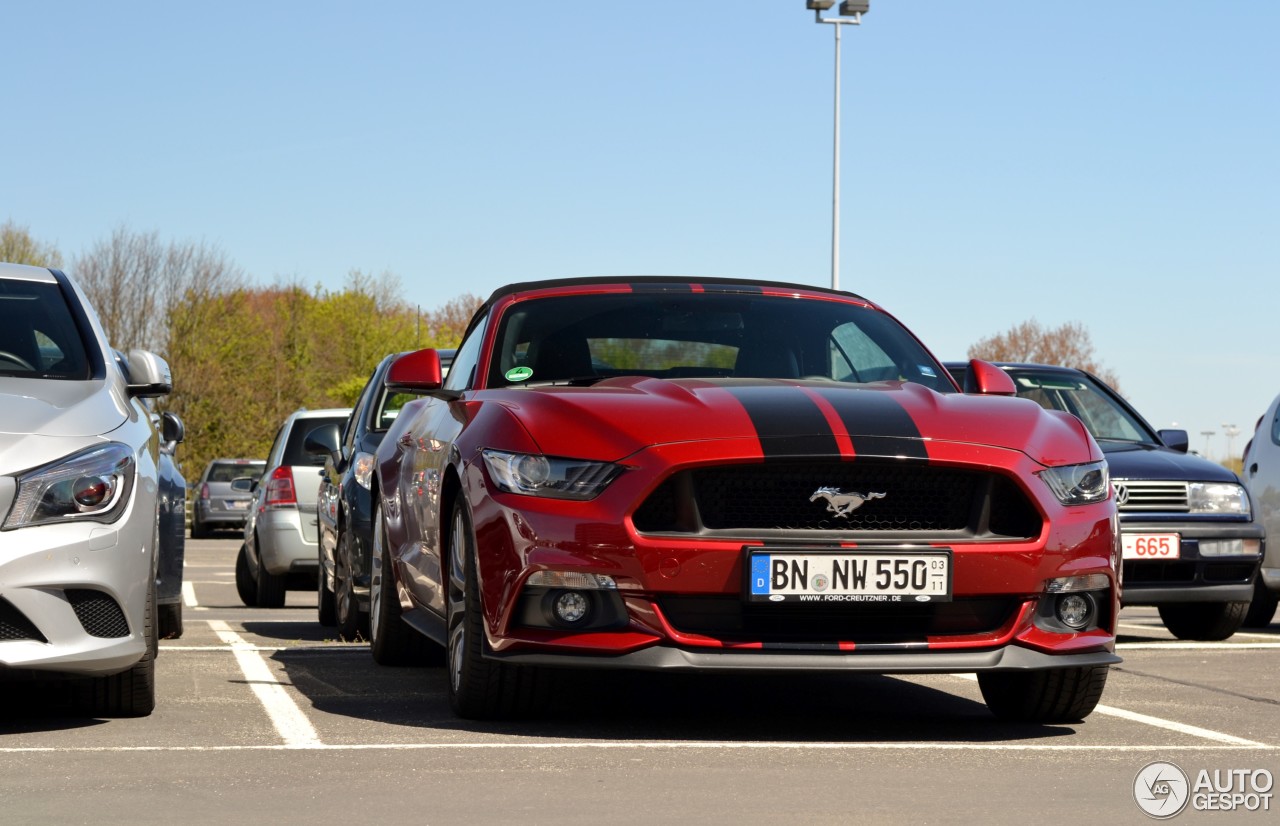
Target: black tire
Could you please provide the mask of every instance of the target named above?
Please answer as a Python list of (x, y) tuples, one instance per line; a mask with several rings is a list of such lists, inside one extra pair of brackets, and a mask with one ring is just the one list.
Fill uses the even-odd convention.
[(1092, 712), (1100, 700), (1109, 671), (1109, 665), (1050, 669), (1033, 671), (979, 672), (977, 676), (982, 695), (990, 711), (998, 718), (1009, 721), (1035, 723), (1068, 723), (1081, 721)]
[(498, 719), (527, 716), (541, 710), (548, 700), (550, 687), (548, 674), (541, 668), (515, 666), (483, 657), (486, 643), (476, 567), (475, 540), (469, 509), (460, 495), (454, 504), (448, 540), (449, 556), (447, 563), (449, 574), (447, 640), (447, 661), (448, 695), (452, 711), (461, 718), (477, 720)]
[(1266, 587), (1260, 575), (1255, 580), (1254, 595), (1242, 626), (1253, 628), (1266, 628), (1271, 624), (1280, 601), (1280, 595)]
[(184, 633), (183, 614), (183, 606), (181, 602), (158, 605), (158, 634), (160, 639), (180, 639)]
[(1158, 610), (1165, 627), (1176, 637), (1183, 640), (1204, 641), (1220, 641), (1231, 637), (1242, 625), (1249, 610), (1250, 602), (1171, 603), (1158, 605)]
[(247, 554), (247, 545), (243, 543), (237, 555), (235, 570), (235, 581), (238, 594), (244, 605), (248, 607), (257, 607), (257, 584), (250, 570)]
[(155, 661), (158, 651), (158, 639), (156, 625), (157, 606), (154, 579), (149, 588), (144, 615), (143, 632), (146, 644), (143, 656), (131, 668), (113, 675), (77, 681), (73, 684), (73, 701), (76, 708), (94, 716), (109, 717), (141, 717), (150, 715), (155, 707)]
[(336, 625), (335, 592), (328, 587), (328, 583), (323, 562), (323, 551), (320, 551), (320, 563), (318, 568), (317, 585), (317, 611), (319, 625), (326, 627), (332, 627)]
[(354, 568), (352, 560), (352, 543), (349, 531), (340, 533), (335, 556), (335, 567), (334, 572), (335, 586), (333, 594), (335, 605), (335, 621), (340, 639), (350, 642), (369, 638), (369, 617), (367, 613), (360, 611), (358, 599), (354, 589)]
[(386, 666), (422, 665), (439, 658), (439, 647), (404, 622), (390, 557), (384, 533), (381, 504), (375, 506), (373, 517), (373, 536), (371, 578), (371, 606), (369, 626), (370, 650), (376, 663)]
[(196, 519), (193, 516), (190, 532), (191, 539), (200, 539), (205, 538), (209, 535), (209, 531)]
[[(258, 607), (267, 608), (280, 608), (284, 606), (286, 594), (287, 574), (277, 575), (269, 573), (262, 561), (261, 552), (259, 549), (259, 560), (258, 573), (256, 579), (256, 597)], [(260, 548), (260, 544), (255, 536), (255, 546)]]

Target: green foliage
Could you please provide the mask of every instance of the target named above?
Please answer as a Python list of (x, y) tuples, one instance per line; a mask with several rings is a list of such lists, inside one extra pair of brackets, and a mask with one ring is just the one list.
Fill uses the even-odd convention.
[(9, 220), (0, 226), (0, 262), (59, 268), (62, 266), (60, 253), (54, 245), (41, 243), (32, 237), (26, 227), (22, 227)]
[(374, 368), (386, 355), (430, 346), (456, 347), (457, 338), (424, 335), (416, 310), (399, 298), (398, 287), (388, 275), (376, 280), (356, 271), (341, 291), (308, 290), (295, 283), (268, 288), (238, 288), (212, 296), (189, 295), (170, 314), (168, 355), (176, 386), (166, 405), (184, 419), (188, 439), (179, 453), (189, 475), (212, 459), (223, 456), (264, 457), (282, 420), (295, 410), (353, 406)]

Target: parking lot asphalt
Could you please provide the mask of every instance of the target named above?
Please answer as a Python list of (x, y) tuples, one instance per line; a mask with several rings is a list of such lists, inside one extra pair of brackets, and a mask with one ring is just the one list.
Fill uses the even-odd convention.
[[(1135, 780), (1146, 765), (1164, 761), (1178, 766), (1194, 785), (1203, 772), (1220, 787), (1246, 777), (1280, 776), (1280, 623), (1217, 643), (1180, 643), (1164, 630), (1154, 609), (1126, 609), (1121, 616), (1119, 651), (1126, 662), (1113, 669), (1100, 708), (1082, 724), (1045, 726), (1000, 723), (987, 712), (972, 675), (912, 676), (701, 677), (598, 672), (562, 674), (550, 711), (531, 721), (474, 724), (451, 716), (439, 667), (384, 668), (373, 663), (366, 643), (340, 643), (316, 621), (314, 593), (290, 592), (284, 609), (247, 609), (237, 598), (232, 575), (238, 539), (228, 536), (187, 542), (185, 635), (161, 642), (156, 711), (148, 718), (107, 720), (70, 717), (56, 686), (0, 685), (6, 696), (0, 715), (0, 793), (4, 823), (90, 822), (291, 823), (341, 819), (395, 823), (633, 823), (678, 820), (700, 823), (1021, 823), (1053, 817), (1139, 823), (1150, 821), (1135, 802)], [(1221, 811), (1230, 795), (1188, 806), (1176, 820), (1190, 822), (1273, 822), (1280, 802), (1241, 799), (1233, 811)]]

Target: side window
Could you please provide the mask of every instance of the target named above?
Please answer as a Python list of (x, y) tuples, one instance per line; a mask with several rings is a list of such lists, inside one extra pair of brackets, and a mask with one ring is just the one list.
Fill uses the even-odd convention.
[(1280, 445), (1280, 405), (1278, 405), (1271, 426), (1271, 439), (1273, 444)]
[[(271, 447), (267, 454), (269, 458), (268, 464), (269, 466), (271, 457), (276, 457), (278, 449), (282, 449), (282, 440), (285, 433), (285, 425), (282, 425), (275, 436)], [(264, 468), (264, 474), (266, 469)]]
[(487, 325), (487, 320), (481, 320), (472, 330), (469, 336), (462, 343), (456, 353), (453, 362), (443, 385), (443, 389), (460, 391), (473, 386), (481, 347)]

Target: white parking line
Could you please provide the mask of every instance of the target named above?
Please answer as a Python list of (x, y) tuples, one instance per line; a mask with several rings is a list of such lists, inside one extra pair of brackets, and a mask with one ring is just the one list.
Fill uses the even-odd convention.
[(195, 608), (199, 607), (193, 583), (189, 580), (183, 582), (182, 589), (182, 594), (184, 605), (188, 607)]
[[(1250, 748), (1275, 748), (1258, 742), (1211, 730), (1105, 705), (1098, 704), (1093, 713), (1111, 716), (1208, 740), (1226, 745)], [(977, 681), (977, 674), (953, 674), (955, 678)]]
[(226, 622), (218, 620), (209, 620), (208, 624), (223, 642), (230, 646), (241, 669), (250, 686), (264, 707), (276, 730), (288, 748), (317, 748), (323, 746), (314, 727), (272, 672), (263, 657), (230, 628)]

